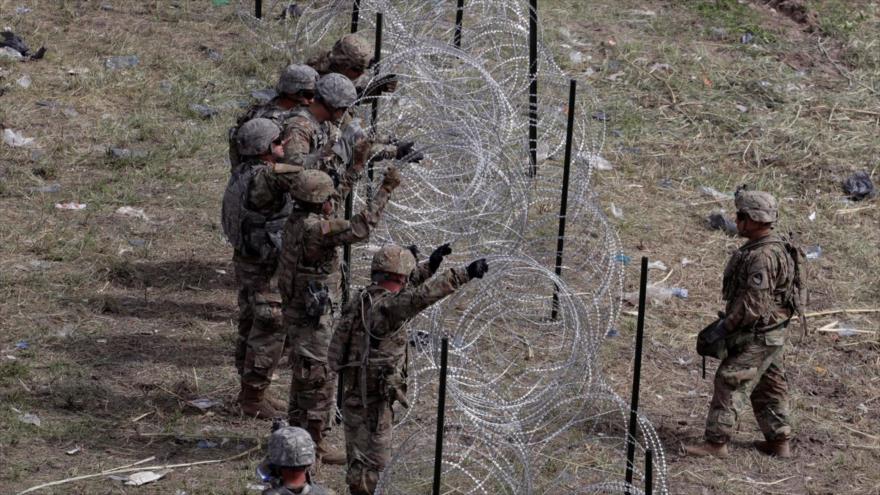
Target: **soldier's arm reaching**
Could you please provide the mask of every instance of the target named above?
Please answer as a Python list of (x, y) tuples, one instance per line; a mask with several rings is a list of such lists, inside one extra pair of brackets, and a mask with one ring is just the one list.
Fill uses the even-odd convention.
[(488, 265), (485, 259), (478, 259), (470, 264), (465, 268), (452, 268), (411, 290), (404, 290), (388, 300), (380, 310), (386, 317), (395, 319), (397, 321), (404, 321), (414, 316), (425, 309), (453, 293), (466, 283), (475, 278), (482, 278), (488, 270)]
[(431, 254), (428, 260), (420, 263), (412, 273), (409, 278), (409, 285), (413, 287), (421, 285), (436, 273), (444, 258), (453, 252), (449, 243), (445, 243), (434, 250)]
[(381, 185), (367, 208), (352, 217), (350, 221), (339, 219), (326, 221), (322, 225), (321, 245), (328, 247), (361, 242), (368, 238), (372, 230), (377, 224), (383, 211), (389, 200), (391, 192), (399, 186), (401, 180), (399, 172), (395, 167), (389, 167)]

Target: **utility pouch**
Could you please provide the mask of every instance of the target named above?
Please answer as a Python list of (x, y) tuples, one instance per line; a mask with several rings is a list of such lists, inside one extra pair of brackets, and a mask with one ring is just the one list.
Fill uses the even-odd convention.
[(329, 290), (323, 282), (309, 281), (305, 298), (305, 312), (308, 317), (317, 319), (324, 315), (331, 304)]
[(696, 347), (697, 353), (701, 356), (715, 358), (721, 360), (727, 357), (728, 351), (726, 340), (726, 331), (723, 324), (723, 320), (719, 318), (700, 331), (697, 337), (697, 343)]

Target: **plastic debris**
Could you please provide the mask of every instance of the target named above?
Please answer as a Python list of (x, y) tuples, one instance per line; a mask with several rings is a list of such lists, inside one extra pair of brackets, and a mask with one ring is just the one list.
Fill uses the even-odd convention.
[(146, 240), (142, 239), (131, 239), (127, 241), (129, 245), (135, 247), (145, 247), (147, 243)]
[(81, 210), (86, 208), (88, 205), (74, 202), (69, 202), (67, 203), (56, 203), (55, 206), (56, 209), (65, 210)]
[[(29, 48), (22, 38), (8, 30), (0, 32), (0, 36), (3, 38), (0, 42), (0, 47), (7, 49), (5, 51), (18, 54), (20, 59), (37, 60), (43, 58), (46, 52), (46, 48), (42, 47), (34, 53), (31, 53)], [(15, 58), (13, 55), (9, 58)]]
[(619, 219), (623, 218), (623, 214), (622, 210), (613, 203), (610, 204), (610, 209), (611, 213), (614, 217)]
[(808, 217), (808, 219), (811, 221), (815, 221), (817, 217), (817, 214), (814, 210), (813, 213), (812, 211)]
[(208, 449), (215, 448), (219, 445), (215, 442), (214, 442), (207, 440), (202, 439), (197, 442), (197, 448), (202, 449)]
[(605, 111), (599, 111), (592, 114), (593, 119), (601, 122), (605, 122), (609, 120), (609, 117)]
[(32, 83), (32, 80), (29, 75), (25, 74), (16, 81), (17, 84), (21, 87), (26, 89), (30, 87)]
[(81, 452), (82, 450), (83, 449), (79, 446), (76, 446), (76, 447), (65, 452), (67, 456), (68, 455), (75, 455)]
[(748, 111), (748, 107), (744, 106), (745, 105), (736, 104), (735, 107), (740, 113), (747, 113)]
[(131, 207), (132, 206), (122, 206), (124, 207), (119, 207), (116, 211), (117, 214), (139, 218), (145, 221), (149, 221), (149, 219), (145, 213), (143, 209)]
[(731, 194), (723, 193), (711, 187), (705, 186), (701, 186), (699, 189), (703, 195), (711, 197), (717, 201), (722, 201), (731, 200), (735, 197)]
[(28, 269), (32, 271), (41, 271), (46, 270), (52, 267), (53, 263), (48, 261), (42, 260), (33, 260), (28, 263)]
[(685, 267), (691, 264), (694, 264), (695, 262), (696, 261), (686, 258), (682, 258), (680, 262), (682, 267)]
[(668, 267), (661, 261), (657, 260), (649, 263), (648, 266), (649, 269), (657, 269), (663, 271), (669, 270), (668, 269)]
[(208, 119), (214, 117), (218, 112), (217, 110), (208, 106), (201, 104), (194, 103), (189, 105), (189, 109), (204, 119)]
[(22, 60), (23, 58), (21, 54), (17, 51), (12, 48), (8, 47), (0, 47), (0, 58), (5, 58), (15, 60)]
[(107, 152), (110, 157), (117, 159), (137, 159), (144, 158), (148, 156), (148, 152), (143, 150), (133, 150), (125, 148), (114, 147), (110, 147)]
[(579, 51), (571, 51), (569, 54), (569, 58), (571, 63), (575, 65), (579, 65), (579, 64), (583, 63), (584, 59), (583, 53)]
[(743, 44), (747, 44), (751, 43), (754, 39), (755, 37), (753, 33), (749, 32), (747, 32), (741, 36), (740, 41)]
[(129, 68), (137, 66), (139, 63), (139, 57), (135, 55), (127, 55), (123, 56), (116, 56), (106, 59), (104, 63), (105, 68), (109, 70), (117, 70)]
[(723, 210), (719, 210), (711, 213), (706, 219), (708, 228), (715, 230), (720, 230), (731, 236), (735, 236), (739, 233), (735, 223), (726, 216)]
[(191, 405), (201, 410), (206, 410), (216, 406), (221, 405), (221, 402), (213, 399), (205, 398), (200, 398), (187, 402)]
[(806, 248), (805, 253), (807, 259), (817, 259), (821, 256), (822, 252), (822, 248), (818, 245), (814, 245)]
[(156, 481), (162, 478), (170, 472), (169, 470), (155, 472), (151, 471), (143, 471), (124, 476), (112, 475), (108, 477), (117, 481), (123, 481), (125, 485), (132, 486), (139, 486)]
[(613, 169), (613, 165), (608, 161), (604, 158), (598, 154), (592, 153), (587, 156), (587, 160), (588, 160), (591, 166), (595, 167), (596, 170), (605, 171)]
[(222, 6), (227, 5), (229, 4), (229, 0), (212, 0), (213, 7), (214, 6)]
[(269, 102), (277, 96), (277, 92), (271, 88), (264, 88), (266, 89), (256, 90), (252, 91), (251, 96), (261, 102)]
[(16, 343), (15, 348), (21, 350), (25, 350), (29, 348), (29, 343), (30, 342), (23, 340)]
[(631, 261), (631, 257), (628, 256), (624, 254), (617, 254), (614, 259), (618, 262), (621, 263), (625, 266), (629, 265)]
[(611, 338), (618, 337), (620, 334), (618, 329), (613, 327), (609, 329), (605, 335), (606, 338)]
[(223, 54), (216, 50), (204, 45), (199, 46), (199, 50), (205, 54), (207, 58), (215, 62), (223, 61)]
[(24, 413), (26, 414), (21, 414), (18, 418), (22, 423), (29, 424), (39, 427), (41, 426), (41, 420), (36, 414), (30, 413)]
[[(655, 304), (668, 300), (674, 297), (681, 299), (687, 299), (689, 294), (687, 289), (674, 287), (648, 286), (646, 293), (646, 301)], [(637, 291), (623, 294), (623, 300), (634, 306), (638, 305), (639, 293)]]
[(32, 9), (27, 7), (21, 6), (17, 7), (16, 6), (15, 13), (18, 15), (24, 15), (29, 13), (32, 12)]
[(34, 142), (34, 138), (28, 138), (23, 135), (22, 134), (11, 129), (8, 128), (3, 130), (3, 140), (5, 144), (11, 147), (25, 147), (30, 146)]
[(853, 336), (858, 335), (859, 332), (855, 329), (851, 327), (838, 327), (836, 330), (838, 335), (842, 337), (849, 337)]
[(671, 71), (671, 67), (669, 64), (661, 63), (655, 63), (651, 65), (649, 69), (649, 73), (651, 73), (659, 71)]
[(67, 69), (67, 74), (70, 75), (82, 75), (87, 73), (90, 72), (90, 68), (72, 68), (68, 70)]
[(874, 198), (877, 194), (876, 188), (869, 175), (866, 171), (861, 171), (850, 176), (843, 181), (843, 189), (852, 201), (859, 201)]
[(247, 484), (247, 489), (251, 491), (257, 491), (261, 492), (266, 489), (269, 485), (255, 484)]
[(51, 184), (37, 187), (33, 187), (29, 189), (29, 192), (36, 193), (55, 193), (60, 192), (61, 188), (60, 184)]
[(672, 180), (668, 178), (663, 178), (665, 179), (660, 180), (658, 184), (659, 187), (665, 189), (671, 189), (675, 186)]

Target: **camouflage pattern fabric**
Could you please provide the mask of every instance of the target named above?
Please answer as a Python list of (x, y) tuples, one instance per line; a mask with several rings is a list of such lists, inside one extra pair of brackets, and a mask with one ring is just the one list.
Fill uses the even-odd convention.
[(410, 277), (408, 286), (395, 295), (375, 284), (366, 288), (347, 305), (331, 342), (329, 356), (331, 367), (343, 373), (343, 413), (348, 464), (346, 480), (351, 494), (366, 495), (374, 493), (380, 474), (390, 461), (391, 447), (392, 407), (395, 401), (405, 402), (407, 336), (403, 328), (408, 320), (426, 308), (448, 296), (470, 280), (465, 269), (452, 269), (432, 279), (428, 262), (422, 262)]
[(727, 303), (724, 322), (727, 333), (728, 357), (721, 362), (714, 378), (714, 391), (706, 426), (705, 439), (715, 443), (727, 443), (736, 429), (747, 399), (750, 400), (761, 430), (767, 440), (783, 440), (791, 437), (787, 385), (783, 363), (786, 328), (793, 313), (788, 303), (794, 272), (794, 264), (785, 247), (785, 240), (776, 234), (771, 234), (763, 238), (747, 242), (731, 258), (724, 271), (723, 296)]
[(239, 154), (235, 136), (237, 131), (244, 123), (256, 118), (265, 118), (271, 120), (282, 127), (285, 120), (289, 118), (294, 110), (292, 109), (286, 109), (279, 104), (280, 98), (276, 98), (264, 104), (258, 104), (251, 107), (241, 116), (237, 120), (235, 126), (231, 127), (228, 132), (229, 150), (229, 155), (231, 170), (235, 170), (243, 161), (243, 157)]

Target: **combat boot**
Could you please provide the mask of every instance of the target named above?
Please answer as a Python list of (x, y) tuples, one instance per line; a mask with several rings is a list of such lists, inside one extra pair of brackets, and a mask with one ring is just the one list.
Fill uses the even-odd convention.
[(726, 443), (714, 443), (709, 441), (705, 441), (698, 444), (684, 446), (684, 450), (688, 455), (701, 457), (704, 456), (713, 456), (719, 458), (726, 458), (729, 454), (728, 448)]
[(321, 463), (329, 465), (345, 465), (347, 461), (347, 457), (345, 453), (322, 444), (316, 448), (316, 454)]
[(281, 415), (264, 397), (265, 390), (260, 390), (243, 384), (238, 400), (242, 415), (259, 419), (270, 419)]
[(267, 392), (264, 396), (264, 399), (269, 402), (270, 405), (275, 409), (280, 412), (286, 413), (288, 406), (288, 402), (284, 400), (277, 398)]
[(791, 458), (792, 456), (790, 445), (787, 439), (782, 440), (760, 441), (754, 442), (754, 447), (759, 451), (767, 455), (782, 458)]

